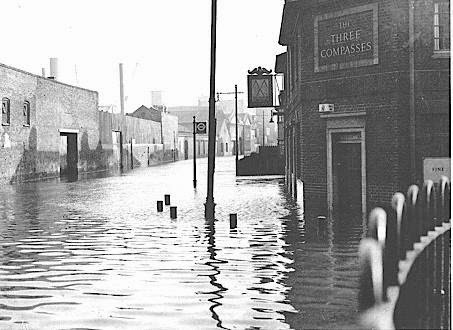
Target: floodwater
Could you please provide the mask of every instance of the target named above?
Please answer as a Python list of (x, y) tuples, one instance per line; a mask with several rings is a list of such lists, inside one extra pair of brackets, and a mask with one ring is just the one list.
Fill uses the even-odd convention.
[[(2, 187), (0, 195), (0, 329), (263, 329), (354, 328), (357, 314), (358, 272), (357, 247), (362, 234), (362, 225), (328, 225), (326, 231), (304, 221), (301, 209), (286, 196), (281, 178), (235, 178), (234, 173), (234, 157), (216, 158), (215, 196), (217, 221), (214, 226), (207, 225), (203, 217), (206, 188), (206, 158), (198, 161), (199, 180), (197, 192), (192, 189), (192, 161), (185, 161), (141, 169), (119, 176), (94, 178), (72, 182), (51, 181)], [(171, 194), (172, 205), (178, 206), (178, 218), (171, 221), (168, 206), (163, 213), (156, 213), (156, 203), (167, 193)], [(229, 228), (229, 213), (238, 213), (238, 228), (232, 232)]]

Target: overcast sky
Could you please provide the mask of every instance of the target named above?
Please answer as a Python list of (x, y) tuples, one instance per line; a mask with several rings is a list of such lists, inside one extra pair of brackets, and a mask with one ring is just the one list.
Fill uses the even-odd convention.
[[(59, 58), (59, 81), (99, 91), (100, 104), (119, 104), (119, 84), (118, 63), (123, 61), (125, 72), (125, 94), (127, 98), (126, 111), (132, 111), (142, 104), (150, 105), (150, 90), (164, 90), (164, 102), (168, 105), (192, 105), (197, 103), (198, 96), (209, 94), (210, 16), (211, 0), (4, 0), (0, 1), (2, 41), (0, 49), (0, 62), (37, 74), (41, 74), (41, 67), (49, 68), (49, 57)], [(259, 66), (274, 69), (275, 56), (285, 50), (277, 44), (284, 0), (218, 0), (217, 43), (217, 91), (232, 91), (236, 82), (241, 90), (245, 90), (247, 70)]]

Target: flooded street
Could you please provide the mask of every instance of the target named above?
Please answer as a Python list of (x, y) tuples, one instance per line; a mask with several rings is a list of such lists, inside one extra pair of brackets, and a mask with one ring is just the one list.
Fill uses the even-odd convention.
[[(236, 178), (234, 174), (234, 157), (216, 158), (215, 200), (217, 221), (213, 227), (206, 225), (203, 214), (206, 195), (206, 159), (198, 160), (198, 191), (192, 189), (192, 164), (190, 160), (136, 170), (121, 176), (95, 178), (73, 182), (50, 181), (2, 187), (0, 191), (0, 329), (268, 329), (351, 328), (356, 323), (358, 271), (357, 247), (363, 231), (361, 225), (328, 226), (324, 232), (314, 224), (305, 223), (301, 209), (285, 195), (282, 178)], [(156, 212), (156, 200), (163, 200), (163, 194), (171, 194), (172, 205), (178, 206), (178, 218), (171, 221), (167, 205), (162, 213)], [(238, 213), (238, 230), (230, 231), (228, 213)]]

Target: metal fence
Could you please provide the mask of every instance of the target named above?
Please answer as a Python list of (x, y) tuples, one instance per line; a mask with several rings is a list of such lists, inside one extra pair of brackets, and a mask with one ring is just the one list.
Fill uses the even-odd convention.
[(369, 216), (367, 236), (360, 243), (359, 251), (362, 268), (359, 297), (360, 323), (363, 328), (384, 329), (450, 329), (450, 252), (451, 236), (450, 181), (443, 176), (438, 185), (426, 180), (421, 190), (415, 184), (409, 188), (407, 194), (397, 193), (392, 197), (391, 206), (387, 212), (380, 208), (374, 209)]

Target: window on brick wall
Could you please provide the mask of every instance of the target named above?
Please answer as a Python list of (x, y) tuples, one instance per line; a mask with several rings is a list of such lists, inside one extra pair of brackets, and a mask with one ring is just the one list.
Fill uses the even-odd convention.
[(24, 124), (25, 126), (29, 126), (30, 124), (30, 103), (27, 101), (25, 101), (23, 105), (23, 112)]
[(434, 6), (434, 51), (450, 51), (450, 5), (449, 1), (435, 1)]
[(3, 98), (2, 101), (2, 125), (9, 125), (10, 123), (10, 100), (7, 98)]

